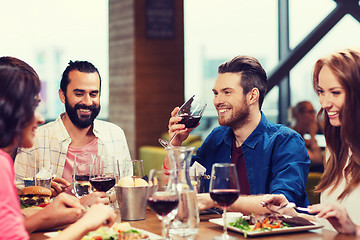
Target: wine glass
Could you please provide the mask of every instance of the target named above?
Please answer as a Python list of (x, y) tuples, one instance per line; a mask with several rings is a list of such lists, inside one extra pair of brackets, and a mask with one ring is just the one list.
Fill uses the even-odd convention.
[(156, 212), (159, 219), (162, 220), (162, 235), (163, 239), (169, 239), (169, 225), (171, 220), (175, 217), (177, 212), (175, 209), (177, 209), (179, 201), (179, 198), (176, 186), (176, 182), (175, 173), (173, 170), (168, 170), (164, 169), (160, 170), (151, 169), (149, 175), (149, 182), (150, 192), (149, 197), (147, 201), (148, 206), (154, 211)]
[(90, 175), (92, 168), (94, 165), (94, 161), (95, 155), (91, 154), (83, 153), (79, 154), (76, 154), (75, 156), (73, 168), (73, 173), (72, 177), (73, 181), (73, 193), (74, 193), (76, 197), (80, 198), (92, 192), (92, 190), (91, 185), (89, 181), (90, 179)]
[[(194, 95), (184, 103), (180, 108), (177, 114), (177, 116), (181, 117), (182, 118), (179, 124), (184, 124), (186, 128), (192, 128), (196, 127), (200, 120), (207, 105), (208, 104), (202, 104)], [(158, 140), (160, 144), (164, 147), (172, 146), (172, 141), (176, 136), (177, 132), (176, 131), (169, 141), (164, 140), (166, 139), (159, 138)]]
[(106, 192), (112, 188), (115, 185), (116, 181), (117, 174), (116, 166), (116, 162), (113, 156), (96, 156), (94, 160), (94, 165), (91, 170), (90, 178), (90, 182), (93, 188), (94, 188), (98, 191)]
[(238, 178), (236, 169), (235, 164), (231, 163), (215, 163), (212, 167), (211, 177), (210, 184), (210, 195), (212, 199), (224, 209), (223, 214), (224, 228), (223, 226), (224, 231), (222, 235), (213, 239), (222, 239), (220, 240), (229, 239), (235, 239), (237, 238), (230, 237), (227, 232), (227, 228), (226, 211), (227, 207), (231, 205), (237, 199), (240, 194), (240, 190)]

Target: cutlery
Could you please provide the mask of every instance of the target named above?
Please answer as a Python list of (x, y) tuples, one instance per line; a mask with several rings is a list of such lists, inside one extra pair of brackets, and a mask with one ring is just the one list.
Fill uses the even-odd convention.
[[(308, 208), (301, 207), (297, 207), (295, 203), (291, 202), (290, 202), (286, 204), (278, 207), (276, 210), (272, 210), (268, 209), (272, 212), (279, 213), (278, 211), (284, 208), (293, 208), (300, 211), (309, 212), (310, 209)], [(265, 207), (267, 204), (268, 203), (262, 202), (261, 205)]]

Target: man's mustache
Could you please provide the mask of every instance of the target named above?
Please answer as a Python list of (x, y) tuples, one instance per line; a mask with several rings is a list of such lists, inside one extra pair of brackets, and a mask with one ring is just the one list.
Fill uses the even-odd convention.
[(76, 109), (86, 109), (91, 111), (95, 109), (96, 109), (96, 105), (92, 105), (88, 106), (83, 104), (77, 104), (73, 107)]

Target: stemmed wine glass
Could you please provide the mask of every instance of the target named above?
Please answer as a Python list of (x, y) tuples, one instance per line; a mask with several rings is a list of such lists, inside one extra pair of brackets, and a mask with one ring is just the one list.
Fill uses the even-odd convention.
[(97, 156), (94, 160), (94, 165), (91, 171), (90, 178), (90, 182), (93, 187), (94, 188), (98, 191), (106, 192), (112, 188), (115, 185), (116, 181), (117, 174), (116, 173), (116, 162), (113, 156)]
[(73, 182), (73, 192), (75, 196), (79, 198), (92, 192), (91, 185), (89, 181), (90, 179), (90, 175), (92, 168), (94, 165), (94, 161), (95, 155), (91, 154), (84, 153), (80, 153), (75, 155), (74, 163), (73, 168), (73, 176), (72, 174)]
[(159, 219), (162, 220), (162, 235), (163, 239), (169, 239), (169, 225), (171, 220), (175, 217), (177, 212), (175, 209), (177, 209), (179, 201), (179, 198), (176, 185), (176, 181), (175, 172), (172, 170), (168, 170), (164, 169), (160, 170), (151, 169), (149, 175), (149, 182), (150, 192), (149, 197), (147, 201), (148, 205), (152, 210), (156, 212)]
[(224, 209), (223, 214), (224, 228), (223, 226), (224, 231), (222, 235), (213, 239), (227, 240), (231, 239), (235, 239), (237, 238), (230, 237), (227, 232), (227, 228), (226, 211), (227, 207), (231, 205), (237, 199), (240, 194), (240, 190), (238, 178), (236, 169), (235, 164), (231, 163), (215, 163), (212, 167), (211, 177), (210, 184), (210, 195), (212, 199)]
[[(185, 124), (186, 129), (187, 128), (192, 128), (196, 127), (200, 120), (207, 105), (208, 104), (202, 104), (194, 95), (184, 103), (180, 108), (177, 114), (177, 116), (181, 117), (182, 118), (179, 124)], [(171, 141), (175, 138), (177, 133), (175, 132), (174, 134), (169, 141), (164, 140), (166, 139), (159, 138), (158, 140), (160, 144), (164, 147), (172, 146)]]

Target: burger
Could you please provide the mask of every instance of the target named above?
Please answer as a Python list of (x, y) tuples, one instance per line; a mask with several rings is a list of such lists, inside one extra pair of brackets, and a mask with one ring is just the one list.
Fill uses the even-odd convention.
[(52, 194), (50, 190), (44, 187), (38, 186), (30, 186), (22, 189), (18, 191), (18, 193), (20, 201), (21, 208), (26, 208), (36, 206), (43, 206), (49, 203), (50, 202), (50, 198)]

